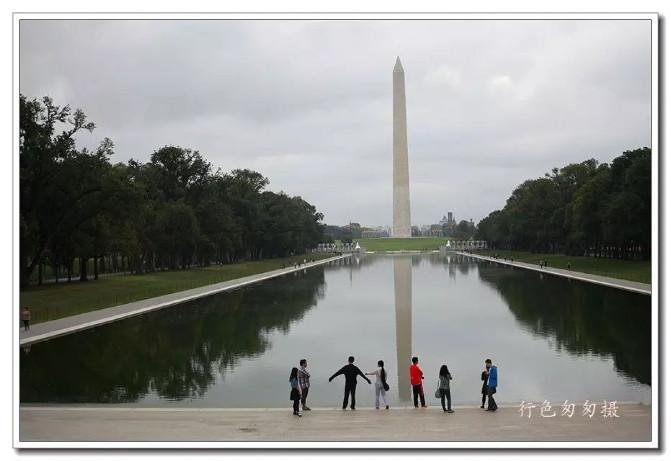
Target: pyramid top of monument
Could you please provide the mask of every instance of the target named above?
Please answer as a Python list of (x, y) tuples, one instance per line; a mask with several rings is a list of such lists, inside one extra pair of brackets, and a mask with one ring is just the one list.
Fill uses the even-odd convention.
[(393, 70), (395, 71), (393, 72), (403, 72), (403, 70), (404, 70), (400, 60), (400, 57), (397, 56), (396, 62)]

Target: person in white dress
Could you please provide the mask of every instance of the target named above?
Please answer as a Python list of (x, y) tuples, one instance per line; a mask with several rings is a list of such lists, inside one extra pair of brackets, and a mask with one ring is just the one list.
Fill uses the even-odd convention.
[(384, 404), (387, 411), (389, 407), (386, 397), (386, 392), (389, 388), (386, 379), (386, 372), (384, 368), (384, 363), (382, 360), (378, 360), (378, 369), (364, 374), (368, 375), (375, 376), (375, 408), (378, 409), (380, 408), (380, 396), (382, 399)]

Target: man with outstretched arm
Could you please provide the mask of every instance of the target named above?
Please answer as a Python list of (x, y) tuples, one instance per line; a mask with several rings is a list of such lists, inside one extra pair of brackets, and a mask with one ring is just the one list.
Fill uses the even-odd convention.
[(344, 411), (347, 407), (350, 394), (351, 394), (351, 410), (355, 410), (355, 396), (357, 381), (357, 376), (360, 376), (370, 384), (372, 383), (357, 366), (353, 365), (355, 357), (351, 356), (348, 359), (348, 364), (344, 366), (329, 378), (329, 383), (336, 377), (340, 375), (345, 375), (345, 387), (343, 404), (342, 408)]

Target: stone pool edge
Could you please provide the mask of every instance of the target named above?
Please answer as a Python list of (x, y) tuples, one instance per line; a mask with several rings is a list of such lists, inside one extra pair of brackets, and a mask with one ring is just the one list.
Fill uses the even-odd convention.
[(30, 330), (19, 332), (19, 345), (23, 347), (99, 326), (197, 299), (231, 290), (298, 271), (307, 269), (349, 257), (347, 253), (329, 258), (307, 263), (300, 266), (274, 270), (213, 284), (120, 305), (32, 325)]
[(455, 253), (463, 256), (476, 258), (482, 260), (538, 272), (540, 273), (554, 275), (600, 285), (638, 293), (648, 295), (652, 295), (652, 285), (648, 284), (620, 279), (581, 272), (577, 272), (553, 268), (541, 268), (534, 264), (506, 261), (486, 256), (474, 254), (459, 251)]

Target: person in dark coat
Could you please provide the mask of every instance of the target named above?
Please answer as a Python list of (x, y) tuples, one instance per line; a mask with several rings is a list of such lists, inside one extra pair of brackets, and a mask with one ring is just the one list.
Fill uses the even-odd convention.
[(481, 374), (481, 379), (483, 382), (481, 391), (482, 395), (482, 403), (480, 408), (484, 408), (487, 396), (487, 387), (488, 371), (486, 368)]
[(299, 412), (299, 403), (301, 399), (301, 389), (299, 384), (298, 373), (298, 368), (293, 367), (291, 371), (289, 379), (291, 391), (290, 392), (290, 398), (293, 402), (293, 415), (300, 417), (302, 416)]
[(348, 364), (344, 366), (329, 378), (329, 383), (336, 377), (340, 375), (345, 375), (345, 387), (343, 404), (342, 408), (344, 411), (347, 407), (350, 394), (351, 394), (351, 410), (355, 410), (355, 396), (357, 381), (357, 377), (360, 376), (370, 384), (372, 383), (357, 366), (353, 365), (354, 357), (350, 356), (348, 359)]

